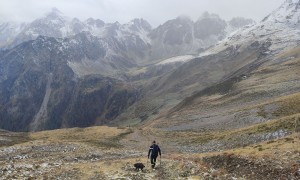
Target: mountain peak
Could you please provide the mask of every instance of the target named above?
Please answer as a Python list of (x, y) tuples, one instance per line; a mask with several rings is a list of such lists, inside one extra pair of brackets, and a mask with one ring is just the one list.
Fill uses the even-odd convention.
[(143, 29), (147, 31), (151, 31), (152, 27), (151, 26), (147, 21), (142, 18), (136, 18), (132, 20), (127, 24), (130, 25), (131, 29), (135, 31), (138, 31), (139, 29)]
[(295, 3), (293, 4), (298, 3), (299, 3), (299, 0), (286, 0), (285, 3)]
[(198, 20), (207, 19), (220, 19), (220, 16), (216, 14), (212, 13), (210, 13), (206, 11), (207, 12), (205, 12), (200, 16)]
[(191, 21), (191, 18), (189, 16), (185, 15), (181, 15), (179, 16), (175, 19), (186, 21)]
[(55, 7), (54, 6), (51, 10), (51, 13), (60, 14), (62, 14), (62, 12), (58, 9)]
[(100, 28), (104, 26), (105, 24), (105, 22), (99, 19), (88, 18), (85, 22), (89, 25), (91, 26), (95, 26)]
[(237, 28), (243, 27), (243, 26), (251, 24), (255, 24), (255, 21), (251, 19), (247, 19), (242, 17), (235, 17), (233, 18), (228, 22), (232, 27)]
[(263, 22), (268, 21), (278, 23), (286, 23), (293, 26), (300, 24), (300, 0), (286, 0), (281, 6), (266, 17), (263, 20)]
[(46, 14), (46, 17), (51, 18), (55, 18), (63, 16), (63, 13), (56, 8), (54, 8), (56, 7), (52, 8), (50, 12)]

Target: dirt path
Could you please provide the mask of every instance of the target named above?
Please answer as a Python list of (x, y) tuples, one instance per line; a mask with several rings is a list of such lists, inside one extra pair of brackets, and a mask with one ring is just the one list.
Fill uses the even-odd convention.
[(163, 155), (172, 153), (173, 152), (177, 152), (176, 144), (172, 143), (168, 138), (162, 136), (158, 131), (151, 128), (146, 128), (142, 129), (136, 129), (132, 131), (134, 132), (130, 134), (120, 142), (127, 148), (132, 150), (136, 150), (144, 152), (144, 157), (147, 157), (147, 154), (150, 146), (153, 140), (155, 140), (160, 147), (161, 150)]

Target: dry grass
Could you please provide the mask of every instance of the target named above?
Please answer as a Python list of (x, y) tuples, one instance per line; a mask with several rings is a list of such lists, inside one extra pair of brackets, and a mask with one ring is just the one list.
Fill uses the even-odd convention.
[(0, 130), (0, 147), (5, 146), (11, 146), (17, 144), (24, 143), (30, 141), (31, 139), (28, 135), (28, 133), (16, 133), (5, 131)]
[(274, 114), (274, 115), (279, 116), (285, 116), (294, 114), (299, 113), (300, 113), (300, 93), (295, 93), (297, 94), (294, 94), (280, 98), (278, 99), (280, 106), (280, 107)]
[[(166, 127), (179, 124), (185, 124), (188, 118), (194, 114), (195, 116), (204, 109), (211, 109), (215, 108), (217, 112), (225, 112), (227, 107), (231, 107), (232, 103), (238, 105), (230, 110), (233, 112), (240, 112), (254, 109), (258, 109), (258, 116), (264, 117), (264, 118), (272, 116), (279, 118), (292, 115), (300, 112), (300, 93), (294, 93), (299, 88), (300, 76), (300, 59), (297, 54), (297, 50), (293, 50), (293, 51), (281, 56), (269, 62), (274, 64), (264, 64), (255, 71), (250, 74), (247, 78), (235, 84), (231, 92), (223, 96), (219, 94), (205, 95), (196, 98), (194, 97), (187, 101), (189, 105), (184, 108), (185, 104), (179, 106), (175, 110), (170, 112), (169, 117), (161, 116), (154, 121), (158, 121), (152, 123), (153, 127), (159, 127), (159, 125)], [(269, 112), (264, 110), (266, 105), (272, 105), (279, 106), (273, 114), (268, 114)], [(274, 63), (280, 58), (292, 57), (291, 56), (296, 58), (292, 58), (282, 61), (278, 61), (281, 63)], [(244, 105), (248, 103), (250, 105)]]
[(288, 93), (288, 89), (291, 89), (299, 87), (297, 81), (300, 81), (300, 57), (299, 59), (300, 54), (299, 47), (295, 48), (290, 50), (291, 51), (284, 52), (278, 55), (271, 61), (269, 61), (261, 66), (256, 70), (250, 74), (248, 78), (240, 82), (235, 85), (236, 90), (239, 90), (242, 94), (249, 93), (261, 92), (267, 95), (272, 95), (273, 92), (283, 92)]
[[(251, 157), (255, 159), (259, 159), (263, 157), (267, 157), (270, 158), (284, 161), (285, 157), (288, 162), (288, 154), (291, 153), (300, 153), (300, 134), (298, 133), (294, 133), (290, 135), (285, 137), (276, 139), (255, 144), (244, 147), (227, 150), (220, 152), (210, 152), (198, 154), (187, 154), (183, 156), (186, 158), (190, 158), (197, 159), (205, 157), (220, 155), (225, 154), (231, 154), (240, 155), (246, 157)], [(178, 156), (181, 157), (181, 155), (180, 154), (176, 154), (171, 156), (172, 157)]]
[[(230, 153), (231, 152), (239, 155), (243, 155), (244, 156), (249, 155), (256, 158), (265, 157), (273, 158), (276, 159), (280, 159), (284, 162), (284, 158), (282, 156), (288, 156), (289, 153), (295, 153), (300, 152), (300, 135), (299, 133), (295, 133), (291, 135), (283, 138), (273, 140), (249, 146), (242, 148), (241, 148), (225, 151)], [(283, 153), (287, 153), (286, 155)]]
[(115, 127), (99, 126), (94, 126), (96, 127), (83, 128), (79, 128), (61, 129), (55, 130), (45, 131), (30, 133), (30, 137), (33, 139), (45, 139), (51, 141), (79, 141), (95, 139), (103, 139), (116, 136), (127, 131), (127, 129), (119, 129)]
[(295, 115), (288, 116), (270, 121), (245, 127), (244, 128), (222, 131), (213, 131), (203, 132), (181, 131), (177, 132), (173, 131), (172, 132), (160, 131), (155, 131), (157, 136), (162, 137), (171, 141), (186, 145), (191, 144), (199, 144), (206, 143), (212, 140), (228, 140), (237, 138), (242, 135), (248, 134), (249, 135), (257, 135), (267, 133), (271, 133), (280, 130), (286, 130), (290, 132), (294, 131), (295, 125), (295, 117), (300, 116), (300, 114), (293, 114)]
[(287, 58), (292, 56), (297, 57), (300, 55), (300, 47), (296, 47), (294, 48), (289, 50), (282, 53), (277, 56), (278, 59)]
[(258, 104), (252, 105), (236, 110), (236, 112), (249, 111), (253, 109), (257, 109), (259, 110), (258, 113), (259, 116), (263, 117), (267, 116), (267, 113), (269, 112), (266, 112), (264, 107), (270, 105), (275, 105), (279, 107), (275, 110), (277, 111), (272, 112), (272, 115), (279, 118), (280, 117), (282, 117), (294, 115), (300, 113), (300, 93), (295, 93), (289, 95), (280, 97), (273, 99), (268, 100)]
[[(100, 157), (108, 157), (108, 159), (102, 159), (93, 161), (92, 159), (82, 160), (76, 161), (72, 158), (72, 163), (64, 162), (67, 163), (57, 168), (52, 168), (50, 172), (45, 172), (44, 177), (53, 177), (53, 175), (60, 178), (66, 177), (76, 179), (120, 179), (125, 177), (135, 179), (164, 179), (171, 175), (174, 177), (187, 177), (190, 179), (200, 179), (197, 175), (207, 171), (206, 166), (201, 159), (204, 157), (219, 155), (226, 153), (255, 158), (272, 158), (280, 160), (284, 163), (289, 154), (285, 152), (300, 152), (300, 143), (299, 134), (293, 134), (287, 137), (252, 145), (246, 147), (219, 152), (197, 154), (181, 153), (176, 152), (168, 154), (163, 151), (163, 167), (154, 171), (150, 170), (149, 164), (147, 164), (146, 156), (127, 157), (117, 156), (114, 157), (114, 153), (119, 153), (127, 151), (129, 147), (119, 147), (118, 149), (100, 150), (93, 144), (88, 141), (99, 139), (95, 135), (100, 137), (101, 140), (117, 141), (128, 138), (128, 134), (134, 131), (141, 131), (141, 139), (145, 141), (147, 137), (152, 137), (154, 134), (165, 145), (172, 141), (177, 141), (189, 143), (194, 143), (187, 140), (190, 140), (199, 142), (199, 138), (203, 141), (207, 141), (211, 138), (219, 139), (224, 139), (246, 133), (256, 133), (268, 131), (268, 128), (272, 129), (276, 129), (295, 119), (291, 116), (241, 129), (219, 132), (204, 133), (190, 132), (169, 132), (158, 129), (147, 128), (139, 129), (122, 129), (99, 126), (85, 129), (79, 128), (65, 129), (50, 131), (31, 133), (32, 142), (26, 145), (30, 146), (35, 145), (39, 146), (54, 143), (61, 143), (63, 147), (71, 142), (76, 142), (72, 144), (81, 144), (80, 148), (70, 154), (62, 152), (49, 152), (45, 151), (39, 153), (48, 153), (45, 159), (26, 159), (27, 163), (41, 164), (44, 162), (60, 162), (60, 159), (67, 156), (87, 158), (87, 154), (98, 153)], [(145, 172), (137, 172), (132, 165), (137, 162), (141, 162), (146, 165)], [(221, 173), (216, 176), (226, 173), (221, 170), (213, 173)], [(191, 167), (194, 169), (192, 174)], [(77, 140), (81, 135), (81, 139)], [(110, 160), (110, 152), (112, 156)]]

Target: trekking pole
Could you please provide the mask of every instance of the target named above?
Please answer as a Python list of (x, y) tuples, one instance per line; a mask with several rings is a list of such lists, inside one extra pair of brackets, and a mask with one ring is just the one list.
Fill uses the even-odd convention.
[(160, 156), (160, 168), (161, 166), (161, 154)]

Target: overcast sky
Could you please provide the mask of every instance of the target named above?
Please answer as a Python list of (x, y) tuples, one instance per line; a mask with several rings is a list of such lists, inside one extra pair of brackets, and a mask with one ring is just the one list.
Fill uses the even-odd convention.
[(11, 21), (31, 21), (43, 15), (54, 7), (58, 9), (67, 16), (74, 17), (84, 20), (91, 17), (103, 20), (106, 22), (113, 22), (118, 21), (121, 23), (125, 23), (135, 18), (143, 18), (155, 27), (165, 22), (166, 20), (173, 19), (180, 15), (186, 15), (195, 20), (205, 11), (218, 14), (224, 19), (227, 20), (237, 16), (249, 18), (259, 21), (279, 6), (286, 0), (0, 0), (0, 22)]

